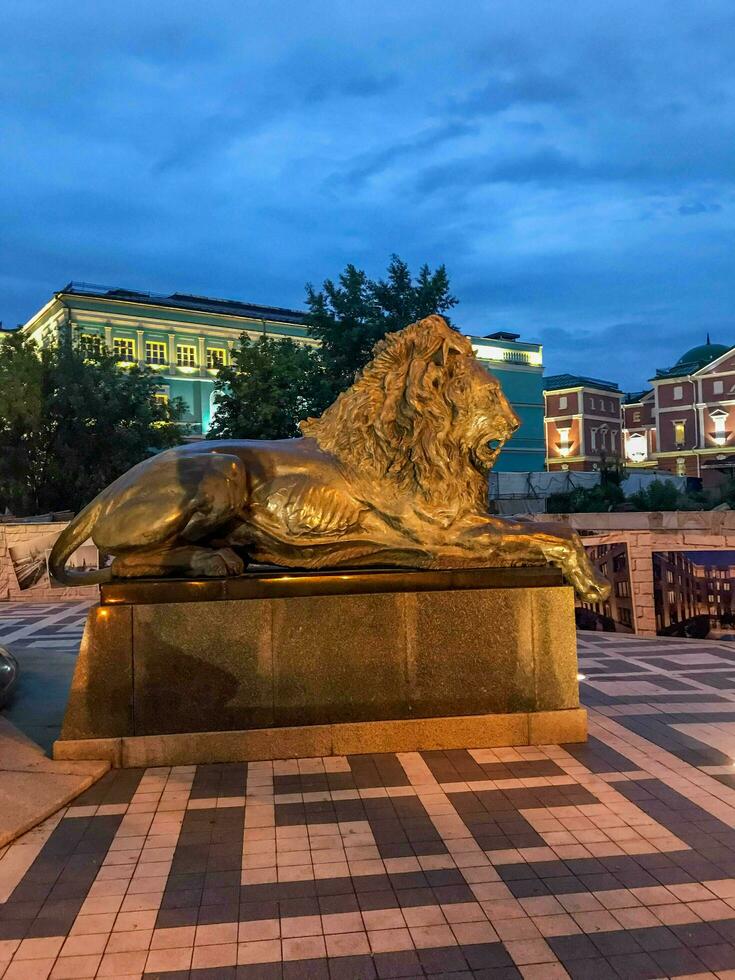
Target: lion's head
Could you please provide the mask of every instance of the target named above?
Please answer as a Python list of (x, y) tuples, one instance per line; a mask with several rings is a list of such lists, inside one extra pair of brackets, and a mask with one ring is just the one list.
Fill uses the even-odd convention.
[(300, 422), (301, 431), (363, 480), (373, 480), (385, 492), (387, 480), (400, 494), (412, 496), (421, 512), (445, 524), (464, 511), (486, 508), (487, 475), (504, 443), (519, 426), (518, 418), (503, 394), (498, 381), (479, 363), (468, 339), (451, 328), (441, 316), (430, 316), (384, 338), (375, 346), (373, 359), (362, 370), (354, 383), (318, 418)]

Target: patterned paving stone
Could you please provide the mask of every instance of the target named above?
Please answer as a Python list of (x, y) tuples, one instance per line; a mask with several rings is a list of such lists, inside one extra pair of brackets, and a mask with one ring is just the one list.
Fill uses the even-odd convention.
[[(64, 811), (0, 853), (0, 978), (148, 977), (354, 980), (400, 977), (595, 977), (735, 977), (735, 693), (725, 684), (735, 651), (723, 644), (580, 634), (582, 695), (590, 710), (590, 740), (584, 745), (388, 754), (111, 772)], [(14, 634), (14, 643), (77, 641), (84, 608), (49, 606), (0, 612), (0, 633)]]

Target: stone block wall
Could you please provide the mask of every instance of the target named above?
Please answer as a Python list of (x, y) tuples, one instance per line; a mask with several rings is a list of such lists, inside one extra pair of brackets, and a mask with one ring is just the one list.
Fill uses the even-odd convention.
[(35, 524), (27, 523), (12, 524), (0, 523), (0, 602), (13, 600), (42, 602), (88, 598), (95, 599), (98, 593), (97, 586), (77, 587), (51, 587), (48, 576), (44, 575), (37, 583), (25, 590), (20, 589), (15, 573), (9, 550), (18, 545), (22, 546), (44, 538), (51, 534), (60, 534), (66, 525), (60, 522)]

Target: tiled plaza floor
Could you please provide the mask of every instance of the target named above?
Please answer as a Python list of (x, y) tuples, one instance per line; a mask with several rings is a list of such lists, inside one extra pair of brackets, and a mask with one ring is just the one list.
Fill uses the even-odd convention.
[(59, 731), (87, 611), (91, 603), (87, 601), (67, 602), (53, 603), (0, 603), (0, 642), (14, 653), (21, 666), (20, 683), (15, 699), (5, 713), (9, 719), (27, 735), (48, 750)]
[(731, 644), (580, 634), (581, 691), (590, 711), (590, 741), (585, 745), (411, 753), (112, 772), (65, 810), (0, 855), (0, 977), (4, 980), (104, 977), (228, 978), (349, 980), (407, 977), (552, 978), (735, 977), (735, 647)]

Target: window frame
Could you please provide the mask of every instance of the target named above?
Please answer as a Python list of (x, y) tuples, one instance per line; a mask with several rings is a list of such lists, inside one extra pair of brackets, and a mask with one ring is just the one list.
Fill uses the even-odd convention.
[[(134, 338), (124, 337), (113, 337), (113, 354), (116, 360), (120, 363), (134, 363), (137, 361), (136, 352), (136, 342)], [(122, 352), (119, 346), (125, 345), (125, 356)], [(126, 356), (128, 352), (132, 356)]]
[[(176, 366), (179, 368), (197, 368), (197, 350), (196, 345), (176, 342)], [(191, 362), (183, 356), (183, 351), (191, 352)]]
[[(206, 365), (208, 370), (218, 370), (226, 365), (227, 361), (227, 349), (219, 347), (206, 347)], [(211, 356), (215, 354), (221, 355), (221, 359), (220, 363), (214, 363), (214, 358)]]
[[(145, 363), (156, 366), (166, 365), (168, 362), (168, 356), (167, 345), (164, 341), (156, 340), (145, 340)], [(155, 347), (160, 349), (161, 359), (152, 359), (149, 348)]]
[(104, 350), (105, 342), (104, 337), (97, 333), (87, 333), (81, 332), (79, 335), (79, 349), (84, 356), (101, 356)]

